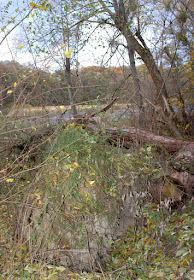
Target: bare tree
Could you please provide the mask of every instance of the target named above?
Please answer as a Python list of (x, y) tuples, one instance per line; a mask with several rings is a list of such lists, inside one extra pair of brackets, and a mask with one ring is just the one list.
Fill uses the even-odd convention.
[[(108, 5), (106, 1), (98, 0), (101, 6), (108, 17), (111, 25), (118, 29), (125, 38), (126, 39), (129, 56), (131, 59), (131, 65), (134, 65), (132, 61), (132, 54), (131, 56), (132, 48), (139, 55), (145, 64), (151, 76), (155, 86), (156, 90), (155, 98), (156, 104), (155, 108), (162, 116), (167, 124), (169, 128), (178, 138), (182, 137), (175, 124), (173, 120), (173, 109), (168, 101), (168, 92), (166, 87), (165, 82), (159, 70), (151, 52), (142, 36), (140, 28), (134, 32), (131, 20), (133, 16), (134, 10), (131, 16), (131, 2), (121, 0), (117, 1), (115, 0), (109, 1)], [(134, 77), (136, 76), (134, 72)]]

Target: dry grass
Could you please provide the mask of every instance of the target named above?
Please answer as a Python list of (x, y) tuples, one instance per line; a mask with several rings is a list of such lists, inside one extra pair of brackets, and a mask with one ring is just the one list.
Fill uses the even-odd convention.
[[(19, 105), (11, 107), (9, 110), (8, 116), (16, 116), (20, 117), (27, 116), (35, 116), (54, 115), (59, 115), (63, 113), (66, 109), (68, 114), (71, 109), (71, 106), (47, 106), (43, 107), (39, 106), (33, 107), (31, 105), (25, 104), (27, 105), (17, 106)], [(100, 108), (99, 105), (78, 105), (77, 107), (77, 111), (80, 112), (85, 112), (97, 110)]]

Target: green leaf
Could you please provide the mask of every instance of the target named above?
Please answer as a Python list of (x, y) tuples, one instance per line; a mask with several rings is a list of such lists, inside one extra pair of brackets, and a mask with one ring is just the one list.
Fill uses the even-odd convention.
[(181, 267), (178, 269), (180, 273), (184, 273), (188, 270), (184, 267)]
[(23, 275), (25, 277), (30, 275), (30, 273), (28, 271), (24, 270)]
[(25, 272), (26, 271), (31, 274), (35, 271), (36, 271), (36, 268), (33, 268), (27, 265), (25, 268)]
[(109, 240), (109, 246), (110, 246), (115, 242), (113, 240)]
[(183, 249), (180, 250), (178, 250), (176, 254), (176, 257), (181, 256), (188, 251), (185, 250)]
[(55, 267), (55, 269), (62, 272), (65, 271), (66, 268), (62, 266), (58, 266), (60, 267)]

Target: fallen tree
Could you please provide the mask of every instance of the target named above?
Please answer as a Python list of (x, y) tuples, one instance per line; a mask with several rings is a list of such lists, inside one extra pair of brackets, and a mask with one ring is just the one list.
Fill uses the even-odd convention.
[[(71, 119), (65, 122), (65, 124), (74, 122), (83, 127), (92, 131), (95, 133), (101, 133), (103, 130), (107, 135), (107, 140), (112, 141), (117, 141), (119, 140), (123, 147), (128, 148), (131, 146), (131, 142), (133, 142), (152, 144), (163, 147), (168, 151), (172, 153), (178, 152), (180, 149), (190, 145), (194, 151), (194, 141), (182, 140), (171, 137), (159, 135), (153, 132), (147, 130), (134, 127), (123, 128), (115, 127), (114, 123), (111, 127), (106, 128), (106, 123), (103, 124), (103, 128), (94, 118), (100, 114), (98, 113), (104, 113), (110, 109), (117, 99), (117, 97), (113, 98), (109, 103), (99, 111), (88, 114), (78, 114)], [(43, 133), (41, 130), (41, 135), (37, 135), (37, 131), (34, 136), (32, 135), (30, 139), (35, 137), (41, 138), (46, 135), (50, 135), (54, 132), (54, 128), (48, 127)], [(16, 139), (11, 147), (20, 146), (26, 146), (26, 140)], [(60, 121), (63, 119), (55, 119)], [(30, 144), (32, 141), (30, 140)]]
[[(131, 141), (140, 143), (154, 144), (160, 146), (164, 148), (168, 151), (172, 153), (178, 152), (181, 149), (189, 145), (194, 151), (194, 142), (192, 141), (176, 139), (176, 138), (159, 135), (153, 132), (147, 130), (134, 127), (123, 128), (115, 127), (114, 123), (112, 128), (110, 127), (106, 128), (106, 124), (103, 124), (103, 129), (101, 127), (95, 120), (95, 117), (100, 113), (104, 113), (110, 109), (117, 99), (117, 97), (115, 97), (104, 107), (99, 111), (88, 114), (78, 114), (68, 121), (66, 123), (74, 122), (96, 133), (101, 133), (102, 131), (107, 134), (107, 140), (112, 141), (117, 141), (119, 140), (123, 147), (128, 148), (131, 146)], [(35, 138), (41, 138), (46, 135), (51, 135), (54, 131), (54, 129), (49, 128), (39, 135), (35, 134), (30, 137), (30, 142), (28, 138), (28, 143), (29, 142), (32, 143), (32, 139), (35, 135)], [(26, 146), (26, 142), (27, 140), (23, 140), (17, 139), (12, 146)]]
[[(139, 143), (155, 144), (156, 145), (164, 148), (168, 151), (172, 153), (177, 153), (173, 156), (171, 164), (173, 166), (174, 172), (166, 177), (166, 175), (152, 182), (150, 192), (156, 201), (160, 201), (161, 199), (168, 198), (172, 199), (174, 201), (181, 201), (184, 196), (191, 198), (193, 193), (194, 184), (193, 183), (194, 175), (193, 171), (194, 147), (194, 143), (190, 141), (178, 140), (171, 137), (161, 136), (149, 131), (131, 127), (127, 129), (109, 128), (103, 128), (103, 130), (106, 134), (107, 140), (112, 141), (119, 142), (124, 147), (129, 148), (131, 145), (131, 141), (135, 141)], [(101, 133), (103, 131), (96, 124), (85, 123), (83, 124), (84, 128), (91, 130), (95, 133)]]
[[(134, 141), (141, 143), (155, 144), (164, 147), (168, 151), (173, 153), (178, 151), (185, 146), (190, 145), (194, 149), (194, 141), (181, 140), (171, 137), (164, 136), (142, 129), (133, 127), (123, 128), (125, 129), (119, 128), (106, 128), (106, 125), (103, 130), (107, 135), (108, 140), (113, 141), (118, 141), (119, 138), (121, 143), (123, 147), (129, 148), (131, 144), (129, 142)], [(76, 123), (80, 124), (81, 123), (83, 127), (88, 129), (96, 133), (101, 133), (102, 129), (101, 128), (95, 120), (93, 122), (93, 118), (101, 112), (105, 112), (112, 107), (115, 102), (117, 98), (116, 96), (111, 102), (99, 111), (92, 113), (88, 115), (81, 116), (81, 118), (77, 115)]]
[[(116, 127), (111, 128), (106, 126), (104, 123), (103, 126), (93, 119), (97, 114), (93, 113), (88, 116), (86, 115), (81, 118), (82, 119), (77, 120), (79, 124), (81, 123), (84, 128), (88, 129), (94, 133), (105, 133), (107, 140), (113, 142), (119, 143), (123, 147), (130, 148), (132, 140), (134, 142), (150, 144), (165, 148), (168, 152), (173, 153), (177, 153), (173, 157), (171, 163), (174, 170), (172, 174), (166, 176), (166, 175), (156, 180), (159, 183), (153, 182), (150, 191), (155, 199), (158, 201), (158, 198), (155, 194), (159, 195), (160, 201), (162, 197), (165, 198), (169, 198), (175, 201), (181, 201), (184, 195), (185, 195), (191, 198), (193, 193), (194, 163), (193, 161), (194, 157), (194, 141), (182, 140), (176, 139), (172, 137), (163, 136), (143, 129), (132, 127), (124, 128), (124, 129)], [(116, 99), (113, 100), (99, 112), (104, 112), (110, 108)]]
[[(123, 147), (129, 148), (131, 144), (130, 141), (135, 141), (141, 143), (155, 144), (163, 147), (168, 151), (173, 153), (178, 151), (182, 148), (186, 146), (190, 145), (194, 148), (194, 142), (185, 140), (179, 140), (171, 137), (163, 136), (157, 134), (150, 131), (132, 127), (128, 127), (127, 129), (113, 128), (103, 128), (103, 132), (107, 133), (107, 138), (111, 141), (118, 141), (119, 138), (120, 140), (120, 144), (121, 142)], [(84, 122), (84, 118), (82, 121), (83, 123), (83, 127), (88, 129), (94, 132), (95, 133), (101, 133), (102, 129), (96, 124), (87, 122)]]

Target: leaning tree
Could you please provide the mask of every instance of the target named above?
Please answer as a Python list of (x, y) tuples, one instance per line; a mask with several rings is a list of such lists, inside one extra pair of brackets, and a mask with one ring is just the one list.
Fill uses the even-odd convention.
[[(98, 8), (97, 21), (102, 24), (106, 24), (118, 30), (125, 39), (130, 61), (130, 64), (136, 91), (138, 92), (139, 83), (134, 61), (134, 52), (137, 53), (146, 66), (154, 84), (156, 91), (155, 89), (154, 103), (143, 96), (145, 102), (149, 102), (154, 108), (162, 117), (163, 121), (167, 124), (168, 128), (177, 138), (181, 138), (182, 136), (177, 126), (177, 119), (173, 107), (169, 101), (169, 94), (165, 79), (157, 64), (154, 53), (145, 37), (147, 33), (145, 31), (145, 26), (149, 25), (149, 21), (151, 22), (149, 32), (153, 32), (153, 26), (157, 21), (157, 16), (161, 17), (161, 13), (163, 12), (163, 6), (161, 9), (161, 4), (158, 0), (152, 3), (145, 1), (136, 1), (112, 0), (108, 1), (98, 0)], [(164, 29), (159, 29), (157, 34), (165, 32)], [(173, 17), (173, 14), (168, 13), (169, 17), (168, 19)], [(144, 14), (149, 15), (146, 22)], [(162, 10), (158, 16), (158, 7)], [(170, 42), (169, 36), (167, 43)], [(140, 104), (142, 102), (140, 97)], [(156, 6), (156, 3), (160, 5)], [(101, 9), (98, 9), (100, 5)]]

